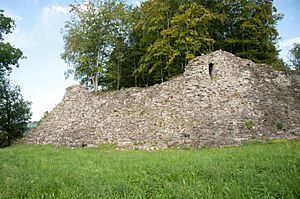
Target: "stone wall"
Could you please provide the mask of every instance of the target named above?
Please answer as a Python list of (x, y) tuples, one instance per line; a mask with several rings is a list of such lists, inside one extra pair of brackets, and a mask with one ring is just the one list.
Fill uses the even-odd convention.
[(256, 64), (251, 61), (239, 58), (227, 52), (218, 51), (196, 58), (189, 63), (184, 74), (164, 83), (147, 88), (133, 88), (119, 91), (103, 92), (99, 94), (90, 93), (84, 86), (73, 86), (66, 89), (66, 93), (63, 99), (40, 125), (30, 133), (26, 139), (27, 143), (44, 144), (55, 144), (73, 147), (94, 146), (105, 143), (116, 144), (121, 147), (142, 149), (176, 147), (180, 146), (185, 147), (216, 146), (239, 144), (245, 140), (254, 139), (291, 138), (300, 133), (300, 75), (294, 72), (290, 74), (272, 70), (269, 66)]

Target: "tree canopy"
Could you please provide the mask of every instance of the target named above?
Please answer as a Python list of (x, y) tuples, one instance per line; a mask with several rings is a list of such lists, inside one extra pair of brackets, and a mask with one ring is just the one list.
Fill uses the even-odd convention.
[(27, 124), (31, 117), (30, 107), (31, 103), (24, 100), (21, 94), (19, 86), (12, 86), (7, 78), (1, 76), (0, 81), (0, 147), (7, 146), (5, 145), (10, 145), (12, 140), (18, 138), (22, 137), (24, 132), (27, 130)]
[[(274, 8), (272, 0), (149, 0), (145, 1), (139, 6), (132, 8), (125, 6), (124, 1), (112, 0), (95, 0), (72, 6), (71, 12), (73, 16), (66, 24), (64, 31), (65, 51), (62, 57), (73, 66), (71, 72), (84, 83), (90, 82), (95, 85), (96, 81), (90, 81), (92, 76), (100, 81), (101, 89), (119, 89), (123, 87), (138, 86), (148, 86), (165, 81), (183, 72), (188, 61), (196, 56), (220, 49), (230, 52), (240, 57), (247, 58), (259, 63), (265, 63), (273, 65), (277, 69), (284, 69), (283, 61), (279, 59), (276, 45), (278, 34), (276, 27), (277, 23), (283, 16)], [(98, 78), (94, 74), (99, 74)]]
[(20, 88), (17, 86), (11, 86), (8, 76), (10, 73), (12, 66), (19, 66), (18, 62), (23, 56), (22, 51), (18, 49), (13, 47), (10, 43), (5, 43), (3, 38), (3, 34), (7, 34), (11, 32), (15, 25), (14, 21), (10, 18), (4, 16), (3, 11), (4, 10), (0, 10), (0, 147), (10, 145), (12, 140), (18, 138), (22, 137), (24, 132), (26, 131), (28, 122), (31, 116), (30, 109), (30, 105), (31, 103), (24, 100), (20, 92)]
[(10, 72), (11, 68), (11, 66), (19, 66), (19, 62), (18, 64), (19, 59), (23, 58), (23, 54), (21, 50), (17, 48), (14, 47), (9, 43), (4, 42), (3, 35), (6, 34), (11, 33), (11, 32), (15, 26), (15, 22), (10, 18), (3, 15), (4, 11), (0, 9), (0, 75), (4, 73), (5, 72)]
[[(111, 0), (99, 1), (101, 0), (97, 0), (93, 1), (85, 1), (81, 4), (77, 4), (71, 5), (71, 19), (66, 24), (63, 32), (65, 44), (65, 50), (61, 57), (72, 67), (67, 73), (74, 73), (76, 78), (88, 86), (92, 85), (96, 92), (98, 88), (99, 83), (103, 89), (106, 87), (105, 80), (107, 77), (107, 70), (108, 62), (111, 57), (112, 51), (126, 38), (126, 34), (128, 34), (127, 27), (127, 13), (128, 9), (126, 5), (123, 1)], [(122, 53), (122, 50), (117, 53)]]
[(296, 70), (300, 70), (300, 43), (295, 43), (294, 42), (293, 47), (290, 51), (290, 57), (289, 59), (292, 64), (292, 68), (293, 66)]

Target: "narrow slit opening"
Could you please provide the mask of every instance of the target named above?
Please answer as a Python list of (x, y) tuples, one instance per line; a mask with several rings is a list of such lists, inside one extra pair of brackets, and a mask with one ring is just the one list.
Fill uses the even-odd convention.
[(213, 69), (214, 65), (215, 64), (211, 63), (209, 65), (209, 75), (212, 80), (213, 78)]

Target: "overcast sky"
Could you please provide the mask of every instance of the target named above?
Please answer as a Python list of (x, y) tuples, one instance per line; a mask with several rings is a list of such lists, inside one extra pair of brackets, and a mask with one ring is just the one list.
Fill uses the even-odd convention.
[[(65, 80), (64, 73), (68, 67), (60, 57), (60, 55), (63, 51), (63, 43), (62, 36), (60, 32), (66, 20), (68, 20), (68, 6), (75, 1), (71, 0), (0, 0), (0, 9), (5, 9), (5, 15), (13, 18), (16, 22), (17, 26), (13, 33), (5, 37), (5, 40), (11, 43), (22, 50), (27, 58), (20, 61), (20, 68), (14, 69), (11, 76), (13, 83), (21, 86), (22, 93), (25, 99), (32, 102), (33, 121), (39, 120), (45, 111), (50, 111), (60, 102), (63, 97), (66, 87), (77, 83), (72, 80)], [(284, 19), (279, 23), (278, 28), (281, 39), (278, 44), (281, 51), (280, 56), (287, 61), (287, 54), (293, 43), (300, 42), (300, 0), (274, 0), (274, 4), (279, 11), (285, 15)], [(136, 0), (127, 0), (127, 3), (136, 5), (140, 2)]]

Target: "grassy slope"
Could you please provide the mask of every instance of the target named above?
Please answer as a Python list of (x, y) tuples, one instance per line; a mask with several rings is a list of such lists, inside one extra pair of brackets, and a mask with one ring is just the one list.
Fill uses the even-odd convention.
[(32, 146), (20, 145), (0, 150), (0, 198), (300, 198), (300, 141), (286, 141), (274, 142), (263, 144), (252, 144), (239, 147), (215, 149), (158, 151), (154, 152), (138, 151), (122, 151), (98, 149), (74, 149), (56, 148), (49, 146)]

